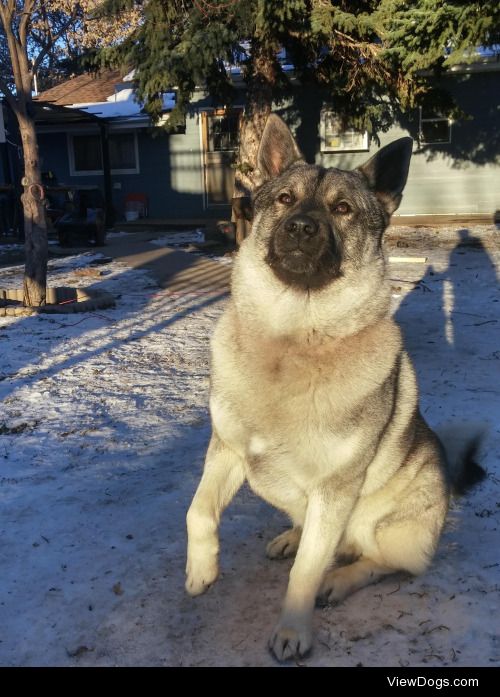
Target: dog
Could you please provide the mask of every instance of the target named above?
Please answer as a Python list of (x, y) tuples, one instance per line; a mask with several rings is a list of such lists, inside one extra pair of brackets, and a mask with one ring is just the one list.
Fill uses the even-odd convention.
[(202, 478), (188, 512), (187, 592), (193, 596), (203, 593), (218, 577), (219, 517), (245, 480), (260, 497), (287, 514), (293, 526), (268, 544), (267, 555), (273, 560), (295, 555), (281, 615), (268, 644), (278, 661), (304, 655), (311, 649), (313, 611), (317, 599), (335, 604), (359, 589), (399, 570), (421, 575), (433, 557), (447, 513), (451, 493), (483, 477), (483, 470), (471, 460), (476, 445), (470, 446), (459, 468), (449, 466), (442, 443), (420, 415), (416, 377), (398, 326), (389, 315), (390, 291), (386, 282), (382, 235), (402, 199), (412, 151), (412, 138), (402, 138), (386, 146), (359, 168), (349, 171), (306, 164), (290, 130), (276, 114), (268, 116), (258, 155), (258, 168), (262, 181), (254, 197), (254, 219), (251, 234), (242, 244), (234, 264), (231, 299), (219, 321), (212, 340), (210, 408), (213, 428)]

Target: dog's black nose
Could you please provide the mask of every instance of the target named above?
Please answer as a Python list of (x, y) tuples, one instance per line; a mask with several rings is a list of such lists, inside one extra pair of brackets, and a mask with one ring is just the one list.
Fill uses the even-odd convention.
[(310, 238), (314, 236), (318, 233), (319, 227), (317, 223), (310, 217), (301, 213), (300, 215), (294, 215), (285, 222), (284, 228), (290, 237), (297, 239)]

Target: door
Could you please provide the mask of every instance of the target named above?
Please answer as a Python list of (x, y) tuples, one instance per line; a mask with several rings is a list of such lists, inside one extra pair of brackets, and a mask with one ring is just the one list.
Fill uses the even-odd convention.
[(240, 122), (242, 110), (238, 109), (218, 110), (202, 113), (202, 134), (204, 154), (205, 194), (207, 207), (228, 206), (232, 200), (234, 181), (234, 165), (238, 144)]

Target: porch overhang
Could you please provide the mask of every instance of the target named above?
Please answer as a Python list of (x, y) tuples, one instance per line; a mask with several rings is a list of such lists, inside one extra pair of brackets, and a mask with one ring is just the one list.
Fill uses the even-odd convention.
[(71, 125), (94, 124), (98, 124), (109, 120), (104, 118), (95, 116), (94, 114), (71, 107), (62, 106), (49, 102), (34, 100), (32, 103), (33, 117), (37, 126)]

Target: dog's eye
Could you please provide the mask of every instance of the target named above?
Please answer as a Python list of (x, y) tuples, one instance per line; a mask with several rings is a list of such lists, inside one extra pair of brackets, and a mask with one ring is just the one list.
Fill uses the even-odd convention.
[(348, 214), (351, 210), (351, 209), (348, 203), (344, 202), (341, 202), (332, 207), (332, 212), (340, 215), (344, 215)]
[(294, 200), (291, 194), (284, 192), (278, 196), (278, 201), (283, 204), (288, 205), (292, 204)]

